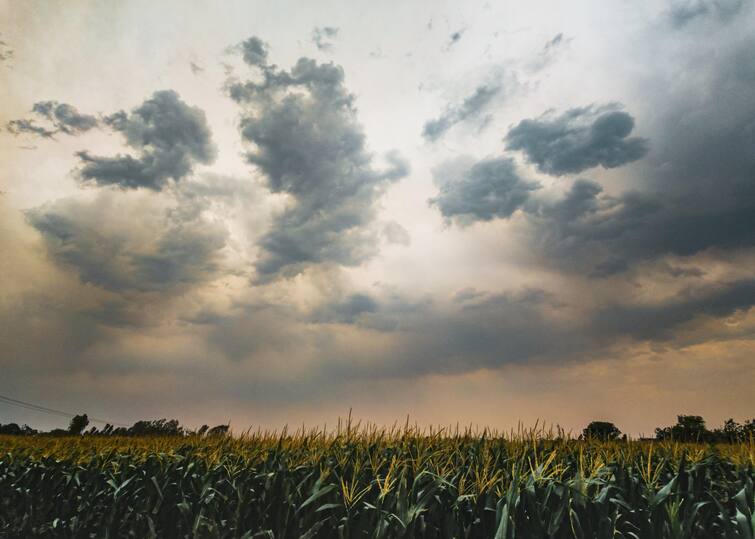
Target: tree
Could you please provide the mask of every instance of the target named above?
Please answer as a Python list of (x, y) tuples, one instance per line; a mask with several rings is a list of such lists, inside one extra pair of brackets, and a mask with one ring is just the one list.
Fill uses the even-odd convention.
[(713, 440), (713, 433), (707, 430), (704, 419), (700, 416), (688, 415), (679, 415), (677, 418), (677, 424), (670, 427), (660, 428), (656, 428), (656, 438), (660, 440), (667, 439), (671, 439), (683, 442), (705, 442)]
[(22, 429), (18, 424), (14, 423), (10, 423), (4, 425), (0, 424), (0, 434), (13, 435), (18, 435), (22, 434)]
[(724, 422), (722, 429), (718, 430), (718, 428), (716, 433), (718, 438), (722, 441), (734, 443), (743, 438), (742, 433), (742, 428), (732, 417)]
[(184, 430), (176, 419), (169, 420), (163, 419), (137, 421), (133, 426), (126, 431), (126, 435), (135, 436), (183, 436)]
[(213, 427), (207, 431), (207, 436), (223, 436), (227, 435), (229, 429), (229, 425), (218, 425)]
[(617, 440), (621, 434), (621, 432), (613, 423), (604, 421), (593, 421), (583, 430), (582, 437), (585, 439)]
[(82, 433), (89, 423), (89, 420), (87, 414), (82, 414), (80, 415), (76, 415), (71, 421), (68, 428), (68, 433), (72, 435), (81, 435)]

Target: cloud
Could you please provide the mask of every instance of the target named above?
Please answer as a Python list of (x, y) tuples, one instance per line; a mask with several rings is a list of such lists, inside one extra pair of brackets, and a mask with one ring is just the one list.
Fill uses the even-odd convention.
[(312, 41), (320, 51), (328, 51), (332, 49), (334, 45), (334, 41), (338, 38), (339, 28), (335, 27), (323, 26), (325, 27), (315, 27), (312, 33)]
[(377, 202), (385, 187), (408, 173), (408, 165), (396, 152), (386, 155), (387, 167), (381, 170), (374, 169), (372, 155), (367, 151), (365, 136), (357, 119), (352, 96), (345, 87), (343, 69), (331, 63), (319, 64), (312, 59), (301, 58), (290, 71), (280, 71), (273, 66), (265, 68), (263, 82), (234, 83), (230, 88), (231, 96), (246, 107), (241, 123), (242, 138), (254, 146), (245, 156), (262, 174), (270, 191), (290, 196), (290, 205), (273, 220), (272, 227), (259, 241), (261, 252), (255, 266), (261, 280), (294, 275), (311, 265), (328, 263), (349, 266), (357, 265), (374, 255), (377, 249), (378, 235), (373, 226), (377, 209)]
[(544, 49), (547, 50), (553, 49), (560, 46), (564, 41), (564, 37), (563, 33), (558, 33), (550, 40), (545, 44)]
[(128, 146), (139, 152), (137, 157), (119, 154), (114, 157), (95, 156), (85, 150), (77, 153), (81, 163), (78, 173), (82, 181), (95, 183), (99, 185), (116, 185), (124, 189), (136, 189), (142, 187), (158, 191), (164, 188), (170, 179), (178, 181), (192, 173), (195, 163), (211, 164), (217, 154), (204, 113), (200, 108), (191, 107), (182, 101), (177, 93), (171, 90), (157, 92), (129, 114), (121, 111), (104, 118), (105, 125), (122, 134)]
[(173, 207), (167, 207), (147, 194), (133, 196), (111, 191), (102, 191), (93, 200), (63, 199), (27, 211), (28, 222), (41, 234), (50, 257), (60, 265), (74, 270), (82, 282), (91, 284), (113, 292), (170, 292), (206, 281), (214, 277), (221, 263), (221, 251), (226, 243), (227, 232), (223, 226), (193, 215), (184, 216)]
[(437, 140), (456, 124), (463, 122), (469, 119), (478, 117), (491, 103), (495, 97), (501, 93), (503, 86), (497, 85), (481, 85), (476, 88), (474, 92), (463, 100), (461, 104), (448, 106), (445, 112), (436, 118), (428, 121), (424, 124), (422, 134), (425, 139), (432, 142)]
[(540, 71), (555, 61), (556, 59), (569, 44), (572, 40), (572, 38), (568, 38), (562, 33), (557, 33), (552, 39), (548, 40), (536, 56), (527, 66), (530, 71), (535, 72)]
[(25, 133), (35, 135), (44, 138), (53, 138), (56, 133), (56, 131), (35, 124), (33, 120), (23, 119), (9, 121), (6, 125), (6, 130), (12, 134), (17, 135)]
[(754, 208), (749, 196), (740, 200), (716, 201), (706, 206), (697, 196), (671, 196), (653, 192), (628, 191), (616, 196), (607, 195), (597, 183), (579, 179), (562, 198), (547, 202), (531, 200), (526, 209), (535, 241), (530, 246), (541, 250), (543, 263), (568, 273), (574, 272), (587, 274), (591, 277), (607, 277), (628, 271), (638, 264), (670, 256), (691, 256), (710, 248), (737, 249), (755, 245), (755, 240), (747, 231), (752, 225)]
[(454, 45), (460, 41), (463, 36), (464, 32), (465, 34), (466, 29), (462, 29), (452, 33), (449, 37), (449, 41), (447, 47), (449, 49)]
[[(361, 298), (358, 294), (329, 307), (329, 315), (314, 319), (315, 323), (355, 325), (362, 333), (360, 339), (365, 345), (361, 350), (333, 348), (328, 355), (333, 360), (320, 363), (318, 370), (325, 378), (348, 379), (410, 378), (432, 374), (455, 374), (516, 364), (560, 364), (582, 362), (597, 358), (620, 356), (629, 347), (652, 343), (678, 349), (711, 339), (737, 338), (738, 334), (719, 324), (716, 330), (708, 324), (713, 320), (720, 321), (736, 313), (747, 312), (755, 302), (755, 280), (745, 279), (683, 289), (676, 294), (654, 301), (625, 300), (593, 305), (571, 304), (543, 289), (529, 288), (492, 293), (466, 289), (456, 294), (449, 305), (429, 302), (411, 306), (401, 298), (378, 300)], [(380, 346), (373, 346), (371, 336), (379, 339)], [(364, 306), (350, 300), (357, 297), (364, 301)], [(333, 315), (335, 308), (340, 308), (341, 316)]]
[(314, 312), (311, 321), (318, 323), (338, 323), (349, 324), (354, 323), (363, 315), (377, 312), (379, 308), (377, 301), (368, 295), (360, 293), (354, 293), (349, 295), (341, 301), (334, 303), (329, 303)]
[(755, 279), (744, 279), (739, 281), (719, 283), (686, 289), (665, 301), (653, 304), (608, 305), (596, 310), (592, 317), (592, 327), (593, 331), (640, 340), (663, 342), (674, 338), (674, 330), (700, 317), (725, 318), (739, 311), (748, 311), (755, 302)]
[(399, 223), (394, 221), (391, 221), (384, 224), (382, 231), (383, 236), (388, 243), (408, 246), (411, 244), (411, 237), (408, 231)]
[(522, 150), (530, 162), (534, 163), (541, 172), (557, 176), (580, 172), (600, 165), (606, 168), (615, 168), (642, 158), (648, 151), (647, 140), (637, 137), (628, 137), (634, 127), (634, 119), (627, 113), (618, 109), (614, 104), (597, 107), (593, 106), (571, 109), (557, 116), (551, 113), (547, 113), (539, 118), (523, 120), (509, 131), (505, 139), (507, 150)]
[(42, 101), (34, 104), (31, 112), (46, 122), (46, 126), (40, 126), (31, 119), (25, 119), (13, 120), (7, 123), (6, 127), (9, 132), (16, 135), (24, 133), (32, 134), (45, 138), (54, 138), (55, 134), (78, 135), (99, 126), (99, 122), (95, 116), (80, 113), (76, 108), (71, 105), (54, 101)]
[(197, 75), (203, 72), (204, 72), (204, 68), (199, 65), (193, 61), (190, 61), (189, 64), (190, 69), (192, 73), (192, 74)]
[(738, 16), (752, 5), (752, 0), (685, 0), (674, 2), (669, 13), (669, 18), (672, 25), (676, 28), (681, 28), (698, 21), (708, 19), (712, 19), (722, 23), (726, 23)]
[(509, 158), (490, 158), (475, 162), (463, 158), (443, 164), (434, 171), (434, 180), (439, 189), (439, 195), (429, 200), (431, 204), (436, 205), (446, 220), (454, 220), (460, 224), (467, 224), (477, 221), (487, 221), (497, 218), (508, 218), (527, 201), (531, 192), (539, 188), (538, 184), (522, 179), (516, 170), (513, 160)]
[(0, 39), (0, 63), (8, 62), (12, 60), (14, 56), (14, 50), (4, 41)]
[(251, 66), (263, 67), (267, 65), (268, 46), (262, 40), (254, 36), (241, 43), (241, 47), (244, 61)]
[[(647, 95), (656, 113), (648, 127), (657, 143), (651, 156), (638, 164), (635, 183), (630, 190), (621, 191), (620, 184), (612, 194), (595, 182), (582, 179), (575, 181), (562, 197), (553, 200), (531, 199), (527, 209), (533, 235), (527, 240), (532, 247), (540, 250), (542, 263), (559, 271), (606, 277), (632, 271), (639, 264), (661, 261), (668, 256), (688, 257), (713, 250), (711, 256), (728, 258), (727, 253), (755, 248), (752, 230), (755, 225), (755, 188), (752, 182), (755, 172), (755, 155), (751, 150), (755, 141), (755, 97), (748, 90), (755, 78), (752, 60), (755, 49), (755, 42), (750, 38), (710, 53), (717, 61), (704, 61), (705, 68), (698, 68), (699, 83), (692, 85), (668, 86)], [(542, 159), (547, 166), (555, 166), (550, 160)], [(701, 64), (698, 58), (688, 68)]]

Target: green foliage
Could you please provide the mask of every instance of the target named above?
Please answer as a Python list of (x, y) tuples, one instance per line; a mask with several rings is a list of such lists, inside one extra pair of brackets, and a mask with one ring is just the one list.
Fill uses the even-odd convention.
[(673, 440), (687, 442), (734, 443), (748, 440), (755, 436), (755, 419), (751, 419), (740, 425), (732, 419), (726, 420), (721, 428), (707, 430), (705, 420), (700, 416), (688, 415), (678, 415), (676, 425), (655, 429), (657, 440)]
[(68, 429), (68, 433), (72, 435), (81, 435), (89, 423), (89, 420), (87, 414), (83, 414), (79, 415), (75, 415), (71, 420)]
[(602, 440), (614, 440), (618, 439), (622, 432), (611, 422), (599, 421), (592, 421), (583, 431), (583, 438), (588, 439), (592, 438)]
[(150, 437), (146, 438), (89, 436), (70, 438), (0, 436), (0, 537), (211, 537), (258, 538), (592, 538), (662, 539), (671, 538), (752, 538), (755, 531), (755, 443), (715, 446), (669, 442), (641, 442), (553, 439), (535, 431), (510, 439), (483, 433), (420, 432), (413, 429), (386, 431), (374, 429), (352, 430), (338, 433), (302, 432), (293, 435), (262, 433), (231, 436)]

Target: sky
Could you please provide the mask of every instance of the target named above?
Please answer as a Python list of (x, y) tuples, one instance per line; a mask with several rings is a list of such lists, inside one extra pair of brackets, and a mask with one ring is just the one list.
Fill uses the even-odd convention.
[[(635, 437), (674, 422), (678, 414), (702, 415), (712, 427), (731, 417), (743, 422), (755, 411), (755, 52), (755, 8), (752, 0), (457, 2), (416, 1), (32, 2), (1, 1), (0, 16), (0, 395), (127, 424), (146, 418), (174, 417), (189, 426), (230, 422), (233, 429), (332, 425), (347, 414), (380, 424), (476, 425), (505, 430), (542, 421), (578, 433), (590, 420), (607, 420)], [(66, 420), (0, 404), (0, 419), (42, 427), (65, 426)]]

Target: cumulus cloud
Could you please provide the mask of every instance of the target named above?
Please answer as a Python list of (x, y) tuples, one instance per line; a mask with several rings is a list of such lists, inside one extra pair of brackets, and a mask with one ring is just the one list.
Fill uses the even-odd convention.
[(270, 230), (259, 242), (261, 252), (255, 266), (261, 280), (283, 275), (295, 275), (310, 265), (324, 263), (353, 266), (376, 254), (378, 235), (372, 224), (376, 216), (378, 199), (387, 185), (408, 174), (408, 164), (396, 153), (386, 155), (387, 168), (374, 168), (372, 155), (368, 152), (364, 133), (357, 119), (352, 96), (345, 87), (342, 67), (330, 63), (320, 64), (311, 59), (301, 58), (290, 71), (281, 71), (273, 66), (266, 66), (262, 82), (235, 83), (229, 87), (231, 96), (247, 108), (241, 122), (241, 135), (254, 146), (245, 156), (262, 173), (271, 192), (290, 195), (291, 204), (274, 219)]
[(434, 180), (439, 189), (439, 195), (429, 200), (431, 204), (437, 206), (444, 218), (464, 225), (476, 221), (487, 221), (497, 218), (508, 218), (527, 201), (532, 191), (538, 189), (538, 184), (521, 178), (516, 169), (513, 160), (509, 158), (490, 158), (475, 162), (464, 158), (446, 163), (435, 169)]
[(54, 101), (42, 101), (34, 104), (31, 112), (44, 121), (46, 125), (40, 125), (32, 119), (25, 119), (13, 120), (7, 123), (6, 127), (9, 132), (16, 135), (25, 133), (47, 138), (54, 138), (55, 134), (78, 135), (98, 126), (99, 122), (95, 116), (80, 113), (76, 108), (71, 105)]
[(138, 152), (137, 157), (119, 154), (113, 157), (96, 156), (87, 151), (77, 152), (81, 165), (78, 172), (82, 181), (95, 183), (99, 185), (116, 185), (124, 189), (148, 188), (156, 191), (163, 189), (170, 179), (178, 181), (192, 173), (195, 163), (209, 164), (214, 161), (216, 153), (204, 112), (183, 102), (177, 93), (171, 90), (155, 92), (151, 98), (129, 113), (121, 111), (104, 118), (105, 125), (122, 134), (128, 146)]
[(332, 49), (334, 45), (334, 41), (337, 39), (339, 31), (338, 27), (323, 26), (325, 27), (316, 27), (312, 33), (312, 41), (320, 51), (328, 51)]
[(557, 176), (576, 173), (598, 166), (609, 168), (616, 168), (641, 158), (648, 152), (648, 141), (642, 138), (629, 136), (634, 127), (634, 119), (627, 113), (618, 109), (616, 105), (594, 106), (571, 109), (559, 115), (547, 113), (539, 118), (523, 120), (509, 131), (505, 139), (507, 150), (522, 150), (529, 161), (535, 164), (541, 172)]
[(500, 84), (494, 84), (492, 85), (481, 85), (477, 87), (473, 93), (465, 98), (460, 104), (454, 105), (449, 105), (445, 111), (438, 117), (428, 121), (424, 124), (422, 134), (425, 139), (429, 141), (436, 141), (455, 125), (472, 118), (478, 118), (487, 108), (496, 96), (500, 94), (503, 88)]
[(260, 67), (266, 66), (267, 62), (268, 48), (267, 44), (257, 37), (253, 36), (241, 43), (241, 47), (243, 59), (248, 65)]

